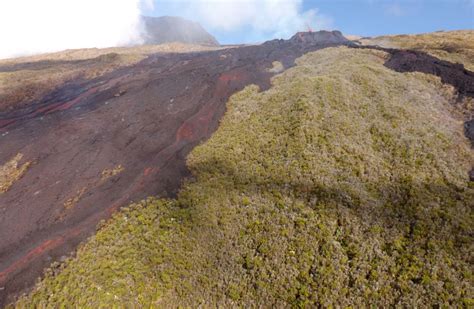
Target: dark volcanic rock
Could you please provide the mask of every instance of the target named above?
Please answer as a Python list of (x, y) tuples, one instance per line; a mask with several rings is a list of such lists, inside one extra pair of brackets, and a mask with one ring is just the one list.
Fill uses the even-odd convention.
[(470, 140), (472, 145), (474, 146), (474, 119), (470, 119), (472, 120), (466, 122), (465, 125), (465, 133), (466, 137)]
[(162, 16), (164, 17), (149, 17), (145, 16), (143, 17), (146, 33), (144, 44), (159, 44), (173, 42), (180, 42), (184, 43), (204, 45), (219, 46), (219, 42), (211, 35), (198, 23), (194, 22), (178, 17)]
[(474, 73), (466, 70), (462, 64), (456, 64), (445, 61), (432, 56), (421, 51), (402, 50), (390, 49), (381, 49), (388, 52), (392, 55), (390, 58), (385, 64), (385, 66), (398, 72), (420, 72), (435, 75), (440, 77), (443, 83), (450, 84), (456, 88), (460, 95), (465, 96), (474, 97)]

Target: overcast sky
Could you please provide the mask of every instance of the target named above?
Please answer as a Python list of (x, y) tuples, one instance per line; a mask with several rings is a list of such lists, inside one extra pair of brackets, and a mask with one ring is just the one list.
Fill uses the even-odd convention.
[(139, 19), (140, 15), (162, 16), (162, 15), (181, 16), (199, 22), (222, 43), (253, 43), (275, 38), (287, 38), (297, 31), (327, 29), (338, 29), (344, 33), (368, 36), (387, 34), (431, 32), (439, 30), (474, 29), (474, 0), (278, 0), (0, 0), (0, 58), (55, 51), (71, 48), (102, 47), (140, 43), (140, 38), (143, 31)]

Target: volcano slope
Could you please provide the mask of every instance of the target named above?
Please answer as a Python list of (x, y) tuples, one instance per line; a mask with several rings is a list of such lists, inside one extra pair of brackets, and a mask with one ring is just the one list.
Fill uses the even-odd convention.
[[(436, 75), (417, 72), (403, 73), (390, 69), (391, 51), (363, 48), (332, 47), (308, 53), (296, 60), (296, 66), (273, 78), (272, 83), (248, 86), (230, 98), (225, 115), (213, 136), (190, 153), (186, 163), (192, 175), (174, 199), (149, 198), (125, 208), (116, 214), (72, 256), (52, 266), (32, 292), (15, 303), (17, 307), (193, 307), (352, 306), (393, 306), (472, 306), (472, 238), (474, 189), (468, 177), (474, 158), (470, 143), (463, 134), (466, 114), (457, 103), (460, 94), (470, 97), (473, 74), (454, 64), (428, 61), (425, 54), (407, 53), (406, 62), (419, 56), (423, 65), (448, 66), (447, 70), (430, 70)], [(261, 60), (247, 63), (255, 79), (243, 79), (242, 66), (233, 76), (218, 74), (216, 84), (241, 81), (231, 92), (242, 87), (245, 82), (263, 81), (281, 66), (275, 64), (268, 70), (276, 55), (294, 55), (310, 42), (311, 34), (301, 34), (288, 42), (273, 41), (263, 46), (203, 54), (193, 58), (187, 65), (207, 57), (238, 62), (238, 58), (265, 50), (265, 65), (258, 66)], [(149, 170), (155, 182), (139, 177), (140, 190), (160, 190), (159, 173)], [(176, 136), (197, 136), (187, 132), (203, 132), (199, 116), (191, 129), (176, 129)], [(158, 58), (153, 57), (136, 67), (146, 71)], [(447, 77), (437, 75), (459, 75), (462, 80), (446, 84)], [(223, 102), (214, 102), (222, 109), (200, 115), (216, 115), (224, 110)], [(293, 59), (284, 57), (280, 59), (287, 68)], [(398, 69), (405, 68), (403, 57), (398, 57)], [(158, 160), (142, 166), (164, 166)], [(23, 181), (31, 171), (30, 167), (15, 185)], [(117, 177), (124, 177), (128, 164), (125, 168)], [(141, 150), (133, 154), (142, 160)]]
[[(86, 75), (52, 88), (38, 99), (17, 101), (17, 95), (2, 101), (0, 117), (0, 160), (1, 164), (0, 227), (0, 303), (8, 302), (10, 296), (31, 285), (47, 265), (73, 250), (78, 243), (94, 232), (98, 222), (109, 217), (117, 208), (151, 195), (174, 196), (183, 178), (189, 174), (185, 164), (185, 157), (193, 147), (207, 138), (216, 129), (230, 95), (250, 84), (256, 84), (266, 90), (270, 85), (270, 79), (279, 69), (292, 66), (296, 58), (309, 51), (343, 44), (352, 45), (338, 32), (322, 32), (309, 34), (301, 34), (290, 41), (276, 40), (260, 45), (209, 52), (175, 54), (154, 54), (139, 62), (132, 61), (130, 66), (101, 70), (96, 78)], [(93, 59), (7, 64), (0, 67), (1, 73), (54, 69), (54, 65), (63, 66), (101, 68), (102, 58)]]
[(170, 44), (138, 46), (131, 48), (117, 47), (101, 49), (94, 48), (86, 49), (76, 49), (53, 53), (10, 59), (0, 60), (0, 82), (0, 111), (6, 111), (19, 108), (23, 105), (37, 101), (48, 94), (70, 82), (80, 80), (89, 80), (98, 77), (124, 66), (129, 66), (137, 63), (151, 54), (160, 52), (175, 53), (192, 52), (218, 49), (217, 47), (193, 45), (178, 43), (168, 43)]
[(459, 31), (441, 31), (430, 33), (415, 35), (403, 35), (383, 36), (372, 38), (364, 38), (359, 41), (365, 45), (376, 45), (387, 48), (408, 49), (416, 51), (422, 51), (427, 53), (442, 60), (449, 61), (453, 63), (462, 63), (469, 71), (474, 71), (474, 30), (461, 30)]

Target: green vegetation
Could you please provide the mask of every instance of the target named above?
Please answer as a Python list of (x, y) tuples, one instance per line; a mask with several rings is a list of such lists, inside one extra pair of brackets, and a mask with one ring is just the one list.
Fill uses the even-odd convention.
[(17, 180), (21, 178), (31, 165), (31, 162), (26, 162), (20, 165), (20, 161), (23, 159), (23, 154), (19, 153), (17, 155), (3, 165), (0, 165), (0, 194), (5, 193)]
[(175, 307), (179, 306), (306, 307), (310, 306), (335, 307), (385, 307), (391, 305), (414, 307), (448, 306), (467, 307), (473, 305), (472, 238), (474, 189), (466, 177), (474, 158), (463, 133), (463, 124), (449, 103), (451, 99), (437, 78), (418, 73), (397, 73), (382, 66), (386, 55), (379, 51), (342, 48), (326, 49), (305, 55), (297, 61), (297, 66), (274, 78), (272, 88), (262, 93), (253, 85), (233, 96), (219, 128), (209, 141), (194, 149), (187, 161), (194, 178), (185, 183), (177, 199), (169, 200), (151, 198), (119, 212), (68, 260), (51, 268), (33, 292), (19, 300), (17, 307)]
[(125, 169), (120, 163), (113, 168), (109, 169), (104, 169), (101, 173), (101, 180), (102, 182), (107, 180), (108, 179), (117, 175), (124, 171)]

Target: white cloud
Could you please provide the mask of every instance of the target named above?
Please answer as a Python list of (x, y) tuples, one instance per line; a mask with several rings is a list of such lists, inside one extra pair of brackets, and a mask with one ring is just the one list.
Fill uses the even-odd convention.
[[(285, 38), (292, 35), (298, 31), (305, 31), (310, 27), (316, 30), (323, 29), (327, 29), (332, 27), (332, 19), (319, 13), (318, 9), (311, 9), (304, 11), (302, 5), (303, 0), (196, 0), (194, 1), (178, 1), (181, 5), (182, 13), (189, 18), (197, 20), (201, 22), (205, 28), (211, 31), (215, 30), (221, 32), (225, 31), (232, 32), (241, 30), (245, 28), (253, 32), (255, 36), (262, 34), (273, 37)], [(161, 4), (157, 4), (158, 12)]]
[(298, 31), (306, 30), (310, 27), (315, 30), (332, 28), (332, 19), (321, 14), (316, 8), (303, 11), (302, 0), (0, 0), (0, 59), (4, 58), (77, 48), (120, 46), (130, 44), (140, 43), (143, 28), (140, 22), (141, 11), (153, 11), (155, 16), (163, 15), (163, 9), (173, 15), (182, 16), (199, 22), (212, 33), (229, 34), (229, 38), (233, 34), (245, 32), (249, 41), (273, 38), (286, 38)]
[(132, 0), (0, 0), (0, 59), (17, 56), (55, 51), (72, 48), (105, 47), (122, 45), (139, 42), (141, 29), (140, 20), (140, 10), (142, 4), (151, 5), (152, 1)]

